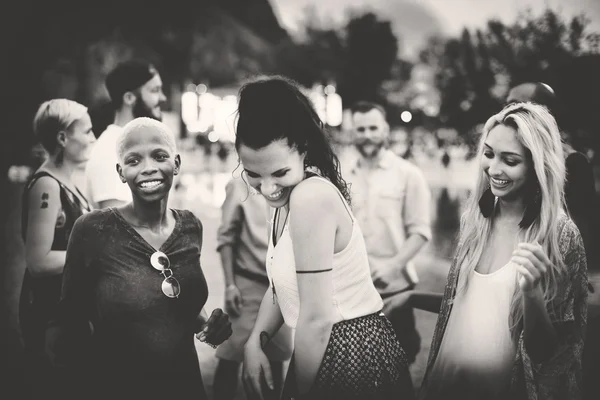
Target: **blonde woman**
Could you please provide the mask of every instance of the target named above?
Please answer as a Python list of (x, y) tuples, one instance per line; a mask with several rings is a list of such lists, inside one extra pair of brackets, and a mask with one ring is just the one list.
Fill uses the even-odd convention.
[(46, 358), (44, 352), (44, 339), (46, 327), (58, 303), (60, 296), (62, 275), (69, 236), (75, 220), (84, 213), (90, 211), (90, 207), (86, 199), (73, 182), (73, 174), (80, 164), (87, 161), (95, 137), (92, 131), (92, 124), (86, 107), (74, 101), (63, 99), (55, 99), (44, 102), (39, 108), (34, 119), (33, 126), (34, 132), (48, 154), (48, 158), (30, 178), (23, 195), (22, 220), (22, 234), (25, 242), (26, 260), (26, 269), (20, 303), (20, 322), (25, 346), (32, 361), (30, 371), (32, 375), (43, 374)]
[(586, 320), (587, 277), (585, 253), (579, 231), (563, 210), (564, 198), (562, 190), (565, 178), (565, 168), (559, 132), (553, 117), (541, 106), (530, 103), (519, 103), (508, 106), (486, 122), (479, 149), (481, 168), (475, 190), (462, 220), (459, 243), (443, 297), (418, 293), (411, 294), (408, 302), (412, 306), (439, 312), (426, 373), (420, 395), (420, 399), (578, 399), (581, 392), (581, 358)]

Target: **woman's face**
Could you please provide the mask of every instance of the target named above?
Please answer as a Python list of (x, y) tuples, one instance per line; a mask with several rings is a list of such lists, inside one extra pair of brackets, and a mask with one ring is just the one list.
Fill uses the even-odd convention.
[(175, 154), (163, 136), (153, 128), (141, 128), (128, 134), (124, 141), (122, 155), (117, 168), (122, 181), (128, 184), (134, 198), (138, 198), (150, 202), (164, 199), (168, 194), (173, 183), (174, 175), (178, 175), (180, 164), (180, 155)]
[(489, 132), (484, 144), (482, 163), (482, 168), (488, 177), (492, 193), (500, 199), (508, 200), (512, 200), (523, 196), (524, 189), (528, 183), (528, 178), (533, 167), (527, 149), (521, 144), (517, 138), (517, 134), (514, 128), (499, 124)]
[(95, 136), (92, 130), (92, 123), (89, 115), (86, 113), (84, 116), (74, 121), (68, 128), (64, 137), (64, 157), (77, 164), (85, 162), (89, 159), (93, 144), (96, 140)]
[(292, 189), (304, 179), (304, 162), (305, 154), (300, 154), (296, 148), (289, 147), (286, 140), (277, 140), (264, 147), (256, 150), (242, 144), (238, 151), (249, 184), (264, 196), (267, 202), (271, 207), (278, 208), (287, 204)]

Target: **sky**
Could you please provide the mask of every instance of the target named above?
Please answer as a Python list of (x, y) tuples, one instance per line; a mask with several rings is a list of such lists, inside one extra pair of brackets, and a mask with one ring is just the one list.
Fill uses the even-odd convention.
[(438, 33), (457, 36), (464, 27), (475, 28), (482, 28), (489, 19), (495, 18), (507, 23), (513, 22), (521, 11), (529, 8), (537, 15), (549, 6), (568, 18), (584, 12), (590, 20), (589, 30), (600, 32), (600, 0), (435, 0), (270, 0), (282, 26), (292, 34), (298, 31), (305, 17), (307, 7), (313, 8), (322, 21), (340, 24), (347, 19), (348, 9), (367, 10), (375, 11), (379, 15), (392, 21), (395, 33), (401, 38), (401, 45), (404, 55), (410, 57), (416, 53), (428, 36)]

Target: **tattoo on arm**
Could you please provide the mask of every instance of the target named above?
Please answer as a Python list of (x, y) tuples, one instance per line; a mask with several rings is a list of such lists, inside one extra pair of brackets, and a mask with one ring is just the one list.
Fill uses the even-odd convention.
[(41, 197), (42, 201), (41, 206), (42, 209), (44, 209), (48, 208), (48, 204), (47, 199), (48, 201), (49, 197), (48, 193), (44, 192)]
[(264, 349), (269, 342), (270, 341), (270, 337), (268, 333), (264, 331), (262, 331), (259, 336), (260, 340), (261, 349)]

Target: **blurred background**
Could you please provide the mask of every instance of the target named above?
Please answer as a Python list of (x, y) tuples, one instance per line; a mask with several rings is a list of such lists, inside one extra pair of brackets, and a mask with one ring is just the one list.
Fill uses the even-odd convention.
[[(164, 120), (176, 133), (184, 165), (172, 198), (175, 207), (192, 209), (204, 222), (205, 234), (202, 262), (210, 286), (209, 309), (223, 306), (223, 279), (216, 248), (216, 233), (225, 186), (238, 164), (232, 142), (234, 138), (233, 124), (237, 91), (246, 78), (259, 74), (283, 74), (301, 82), (331, 133), (331, 138), (341, 155), (350, 144), (348, 107), (356, 100), (373, 100), (385, 106), (392, 129), (390, 148), (422, 168), (433, 192), (434, 238), (419, 256), (423, 289), (443, 289), (462, 207), (476, 171), (473, 149), (485, 120), (501, 108), (510, 87), (526, 81), (543, 82), (551, 86), (565, 107), (560, 123), (572, 136), (573, 148), (586, 154), (595, 167), (596, 189), (600, 191), (600, 2), (596, 0), (503, 0), (198, 0), (95, 0), (21, 0), (2, 12), (3, 74), (2, 164), (4, 203), (3, 321), (10, 351), (18, 351), (17, 301), (24, 267), (20, 234), (20, 197), (24, 182), (45, 156), (33, 137), (31, 122), (39, 103), (52, 98), (71, 98), (93, 109), (109, 101), (103, 79), (120, 62), (134, 57), (150, 59), (160, 71), (167, 100), (163, 106)], [(423, 347), (416, 363), (411, 367), (416, 385), (420, 384), (436, 315), (416, 311)], [(213, 350), (204, 345), (198, 347), (206, 384), (212, 381)], [(95, 113), (92, 118), (97, 136), (112, 120), (112, 116)]]

